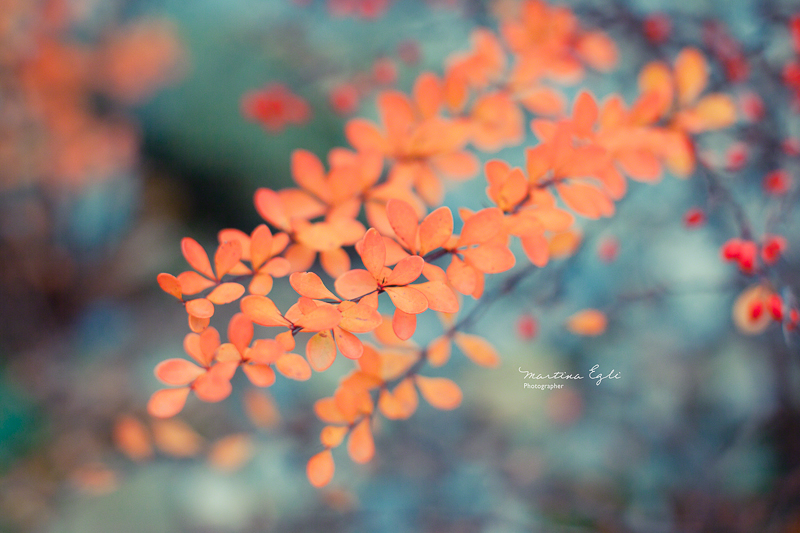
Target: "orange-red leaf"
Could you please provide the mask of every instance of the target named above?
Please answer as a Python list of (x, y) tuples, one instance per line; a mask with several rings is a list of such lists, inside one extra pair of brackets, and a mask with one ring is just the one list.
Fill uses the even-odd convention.
[(315, 371), (320, 372), (329, 368), (334, 362), (336, 355), (336, 346), (332, 337), (330, 331), (320, 331), (309, 339), (306, 345), (306, 356), (311, 366)]
[(176, 277), (167, 273), (162, 273), (157, 276), (157, 281), (162, 290), (180, 300), (182, 300), (182, 295), (180, 283)]
[(475, 363), (481, 366), (490, 367), (497, 367), (500, 363), (500, 358), (493, 346), (485, 339), (479, 336), (457, 332), (454, 336), (455, 343), (464, 354)]
[(207, 253), (198, 242), (191, 238), (185, 237), (181, 242), (182, 253), (189, 264), (198, 272), (211, 279), (215, 279)]
[(169, 389), (162, 389), (155, 392), (150, 398), (147, 405), (147, 410), (150, 415), (159, 418), (169, 418), (179, 413), (183, 408), (187, 400), (190, 388), (186, 387)]
[(571, 316), (567, 321), (566, 327), (572, 332), (579, 335), (590, 336), (596, 336), (602, 334), (605, 330), (607, 326), (607, 319), (605, 314), (601, 311), (594, 309), (586, 309)]
[(416, 314), (424, 312), (428, 307), (428, 302), (424, 295), (415, 288), (407, 287), (387, 287), (385, 290), (396, 307), (409, 314)]
[(170, 385), (187, 385), (200, 376), (205, 373), (204, 369), (184, 359), (176, 358), (172, 358), (161, 362), (154, 368), (154, 373), (157, 378), (164, 383)]
[(349, 430), (348, 426), (325, 426), (321, 432), (320, 437), (321, 443), (327, 448), (334, 448), (340, 445), (346, 436)]
[(415, 331), (417, 322), (416, 315), (403, 312), (403, 311), (398, 308), (394, 313), (392, 322), (393, 330), (399, 339), (406, 340), (412, 337)]
[(460, 404), (462, 400), (462, 392), (456, 383), (446, 378), (427, 377), (416, 375), (415, 380), (421, 394), (429, 404), (438, 409), (445, 410), (451, 410), (457, 408)]
[[(206, 402), (215, 403), (223, 400), (229, 396), (232, 391), (232, 387), (230, 383), (230, 378), (224, 375), (223, 372), (213, 372), (216, 367), (222, 368), (221, 365), (226, 365), (229, 363), (217, 363), (211, 370), (207, 372), (195, 381), (192, 388), (199, 399)], [(234, 365), (238, 366), (235, 362), (230, 363)]]
[(365, 333), (373, 330), (381, 324), (382, 318), (379, 312), (374, 308), (363, 303), (353, 304), (347, 301), (347, 305), (343, 304), (340, 306), (341, 316), (339, 327), (350, 332), (361, 333)]
[(236, 300), (244, 294), (245, 288), (238, 283), (230, 282), (223, 283), (217, 287), (207, 295), (207, 299), (213, 303), (219, 305), (227, 304)]
[(268, 387), (275, 383), (276, 377), (272, 368), (266, 364), (247, 364), (242, 366), (243, 371), (253, 385), (260, 387)]
[(185, 294), (190, 295), (196, 294), (206, 289), (215, 285), (215, 281), (204, 277), (194, 271), (187, 271), (181, 273), (177, 276), (177, 280), (180, 286), (180, 290)]
[(374, 291), (377, 289), (377, 283), (374, 277), (368, 271), (360, 269), (355, 269), (346, 272), (337, 278), (334, 285), (336, 291), (342, 298), (349, 299), (357, 298)]
[(252, 266), (254, 270), (259, 270), (269, 258), (272, 254), (273, 236), (268, 226), (261, 224), (253, 230), (250, 246), (250, 258)]
[(492, 238), (502, 229), (503, 223), (503, 216), (502, 212), (498, 207), (482, 209), (469, 217), (465, 222), (458, 240), (455, 246), (460, 247), (482, 243)]
[(354, 462), (363, 464), (370, 461), (374, 455), (375, 447), (371, 429), (369, 423), (369, 418), (364, 417), (351, 431), (347, 446), (348, 454)]
[(421, 292), (425, 297), (428, 302), (428, 308), (433, 310), (445, 313), (454, 313), (459, 310), (459, 306), (457, 298), (450, 287), (443, 282), (438, 280), (412, 285), (412, 287)]
[(407, 377), (396, 386), (394, 391), (390, 392), (386, 389), (381, 391), (378, 404), (379, 408), (386, 418), (391, 419), (407, 419), (415, 412), (418, 405), (418, 395), (412, 379)]
[(256, 295), (250, 295), (241, 300), (240, 305), (242, 312), (251, 320), (255, 323), (264, 326), (290, 326), (289, 321), (285, 319), (277, 308), (272, 300), (264, 296)]
[(374, 278), (378, 278), (385, 264), (386, 254), (386, 248), (382, 238), (376, 229), (370, 228), (366, 233), (359, 251), (363, 262), (367, 270)]
[(416, 281), (422, 272), (425, 263), (422, 257), (414, 255), (406, 257), (398, 262), (384, 283), (386, 285), (396, 285), (403, 286)]
[(497, 273), (504, 272), (512, 268), (515, 264), (515, 257), (508, 247), (502, 244), (484, 244), (475, 248), (471, 248), (462, 252), (467, 261), (480, 271), (486, 273)]
[(333, 305), (320, 305), (294, 322), (294, 326), (301, 327), (303, 331), (315, 332), (317, 331), (328, 330), (339, 324), (341, 318), (341, 314)]
[(186, 303), (186, 310), (189, 315), (202, 319), (211, 317), (214, 313), (214, 306), (212, 302), (205, 298), (197, 298)]
[(364, 349), (362, 342), (354, 335), (348, 331), (344, 330), (340, 327), (334, 327), (333, 330), (335, 342), (340, 352), (346, 357), (350, 359), (358, 359), (362, 356)]
[(332, 397), (325, 398), (321, 398), (314, 403), (314, 412), (319, 419), (324, 422), (334, 424), (344, 424), (348, 422)]
[(223, 276), (227, 274), (239, 261), (242, 255), (242, 250), (241, 245), (238, 241), (234, 240), (225, 242), (219, 245), (215, 254), (215, 269), (217, 274), (216, 279), (221, 280)]
[(253, 457), (253, 444), (252, 437), (248, 434), (234, 434), (222, 438), (213, 444), (208, 454), (208, 460), (210, 465), (223, 472), (233, 472), (239, 469)]
[(414, 251), (416, 248), (416, 239), (418, 223), (416, 212), (407, 202), (393, 198), (388, 201), (386, 205), (386, 213), (390, 224), (395, 233), (408, 250)]
[(302, 381), (308, 380), (311, 376), (311, 369), (306, 360), (302, 357), (293, 353), (286, 353), (279, 357), (275, 363), (275, 366), (278, 371), (285, 376), (291, 379)]
[(307, 476), (311, 485), (317, 488), (323, 487), (330, 483), (334, 474), (335, 466), (332, 454), (330, 450), (325, 450), (309, 458), (307, 465)]
[(317, 274), (310, 272), (295, 272), (290, 277), (290, 283), (297, 293), (303, 296), (314, 299), (328, 299), (339, 300), (334, 294), (326, 288), (324, 284)]
[(236, 313), (231, 319), (228, 326), (228, 339), (237, 349), (241, 354), (249, 346), (254, 334), (253, 323), (242, 313)]
[(444, 365), (449, 359), (451, 354), (452, 344), (449, 337), (444, 335), (435, 339), (427, 346), (427, 360), (430, 365), (434, 367), (439, 367)]
[(440, 207), (432, 212), (423, 219), (419, 226), (420, 254), (423, 255), (445, 244), (452, 234), (454, 222), (451, 210), (447, 207)]

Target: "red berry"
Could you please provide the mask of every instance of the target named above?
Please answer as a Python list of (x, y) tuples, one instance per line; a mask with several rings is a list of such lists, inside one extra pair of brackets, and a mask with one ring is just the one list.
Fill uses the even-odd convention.
[(343, 83), (333, 88), (329, 94), (329, 98), (331, 106), (335, 112), (341, 115), (348, 115), (354, 113), (358, 107), (360, 98), (358, 90), (351, 84)]
[(773, 294), (768, 298), (767, 302), (767, 306), (770, 313), (774, 320), (779, 322), (783, 320), (783, 303), (779, 295)]
[(778, 260), (786, 249), (786, 239), (780, 236), (769, 235), (764, 238), (761, 250), (761, 257), (764, 263), (771, 265), (778, 261)]
[(756, 243), (749, 241), (743, 241), (739, 249), (739, 255), (738, 260), (740, 268), (745, 274), (751, 274), (755, 269), (758, 250)]
[(398, 75), (397, 68), (393, 60), (389, 58), (384, 57), (376, 60), (373, 66), (372, 72), (375, 82), (381, 85), (391, 85), (396, 83)]
[(520, 316), (517, 322), (517, 332), (519, 337), (523, 340), (531, 340), (536, 336), (538, 328), (538, 324), (533, 316), (527, 313)]
[(788, 330), (794, 330), (797, 326), (800, 321), (800, 312), (796, 309), (791, 309), (789, 313), (789, 320), (786, 326)]
[(747, 160), (748, 154), (747, 146), (743, 143), (734, 143), (729, 148), (726, 155), (726, 169), (730, 171), (736, 171), (741, 169), (745, 164)]
[(672, 27), (670, 18), (666, 15), (661, 13), (657, 13), (649, 16), (644, 20), (643, 27), (644, 34), (649, 41), (654, 44), (660, 44), (667, 40), (671, 31)]
[(734, 238), (729, 240), (722, 246), (721, 250), (721, 254), (723, 258), (727, 261), (733, 261), (738, 259), (740, 255), (743, 242), (742, 239)]
[(792, 41), (792, 43), (795, 53), (800, 54), (800, 15), (795, 15), (790, 18), (789, 25), (790, 34)]
[(765, 106), (761, 97), (757, 94), (753, 92), (747, 92), (740, 96), (739, 105), (743, 115), (750, 121), (753, 122), (763, 119), (765, 112)]
[(597, 251), (599, 259), (605, 263), (611, 263), (615, 261), (619, 252), (619, 241), (613, 237), (609, 237), (602, 240)]
[(791, 156), (796, 156), (800, 154), (800, 139), (792, 137), (787, 137), (782, 143), (782, 148), (785, 154)]
[(688, 228), (696, 228), (703, 225), (705, 223), (706, 219), (704, 211), (699, 208), (695, 207), (688, 210), (687, 211), (684, 216), (684, 225)]
[(753, 301), (750, 305), (749, 313), (751, 320), (755, 321), (760, 318), (764, 311), (764, 304), (760, 301)]
[(763, 188), (768, 195), (780, 196), (787, 193), (791, 185), (791, 179), (788, 173), (782, 169), (778, 169), (767, 174), (763, 181)]

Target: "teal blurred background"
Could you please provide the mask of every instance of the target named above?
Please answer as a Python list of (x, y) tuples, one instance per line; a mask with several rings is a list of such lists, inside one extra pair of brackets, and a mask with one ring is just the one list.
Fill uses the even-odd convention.
[[(251, 201), (256, 187), (288, 187), (290, 152), (301, 147), (323, 157), (331, 147), (347, 145), (342, 132), (348, 115), (375, 118), (374, 95), (383, 86), (370, 78), (376, 58), (389, 58), (397, 67), (396, 87), (407, 91), (421, 70), (439, 72), (451, 52), (466, 49), (472, 28), (495, 25), (491, 14), (503, 4), (477, 0), (391, 2), (376, 18), (331, 15), (325, 1), (257, 0), (10, 1), (0, 7), (0, 266), (0, 530), (65, 533), (318, 531), (546, 532), (800, 531), (800, 425), (797, 339), (774, 326), (761, 335), (745, 336), (734, 329), (730, 306), (749, 281), (719, 259), (718, 247), (736, 232), (726, 211), (710, 209), (708, 224), (690, 231), (681, 222), (687, 208), (706, 205), (709, 195), (703, 180), (666, 178), (657, 185), (632, 184), (613, 219), (582, 222), (585, 243), (575, 257), (548, 265), (486, 311), (474, 332), (489, 338), (503, 356), (501, 367), (487, 371), (459, 356), (437, 373), (458, 381), (465, 400), (455, 412), (439, 412), (424, 404), (409, 421), (381, 421), (374, 461), (354, 466), (339, 449), (332, 487), (315, 491), (305, 477), (305, 461), (320, 449), (312, 402), (331, 393), (348, 365), (344, 362), (302, 384), (279, 379), (255, 415), (247, 409), (246, 382), (236, 380), (233, 396), (220, 404), (189, 403), (176, 426), (155, 424), (144, 411), (148, 396), (159, 387), (151, 369), (164, 358), (182, 357), (187, 315), (155, 282), (157, 273), (184, 271), (179, 239), (190, 235), (210, 249), (222, 227), (250, 230), (260, 222)], [(784, 22), (799, 6), (777, 2), (602, 2), (572, 2), (585, 24), (602, 26), (618, 43), (622, 60), (612, 75), (589, 74), (581, 85), (602, 96), (615, 91), (633, 98), (636, 73), (646, 61), (690, 43), (705, 48), (703, 28), (720, 21), (754, 59), (749, 80), (729, 86), (717, 66), (711, 81), (739, 96), (753, 90), (766, 96), (768, 138), (744, 121), (731, 131), (701, 138), (703, 151), (720, 161), (732, 140), (749, 142), (753, 159), (725, 182), (755, 222), (778, 217), (772, 230), (788, 237), (788, 253), (776, 269), (787, 292), (798, 285), (798, 235), (793, 196), (777, 209), (760, 193), (763, 174), (780, 166), (796, 175), (797, 161), (775, 149), (781, 139), (800, 131), (776, 76), (791, 54)], [(277, 81), (308, 101), (313, 117), (274, 134), (242, 116), (242, 96)], [(587, 372), (593, 365), (622, 374), (618, 381), (572, 383), (553, 391), (523, 389), (521, 370)], [(581, 338), (564, 330), (565, 318), (589, 306), (607, 311), (611, 325), (604, 336)], [(132, 420), (156, 441), (138, 458), (119, 450), (119, 425)], [(447, 206), (487, 206), (483, 176), (447, 191)], [(661, 48), (648, 43), (641, 30), (645, 17), (663, 10), (671, 16), (673, 33)], [(330, 92), (347, 82), (361, 84), (356, 112), (343, 116), (330, 106)], [(221, 438), (242, 436), (230, 463), (213, 458)], [(426, 317), (418, 327), (420, 343), (440, 334), (438, 320)], [(487, 155), (522, 166), (525, 152), (518, 147)], [(533, 339), (519, 333), (521, 315), (535, 319)], [(619, 254), (609, 263), (597, 251), (618, 242)], [(134, 74), (115, 73), (114, 66), (127, 59)], [(275, 299), (289, 296), (276, 282)], [(419, 58), (403, 56), (416, 47)]]

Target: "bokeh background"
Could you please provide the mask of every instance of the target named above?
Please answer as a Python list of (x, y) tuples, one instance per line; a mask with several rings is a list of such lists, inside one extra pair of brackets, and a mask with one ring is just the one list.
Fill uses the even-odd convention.
[[(182, 356), (187, 315), (155, 282), (157, 273), (184, 271), (179, 239), (188, 235), (211, 247), (220, 228), (252, 229), (260, 221), (251, 203), (255, 188), (289, 186), (290, 151), (302, 147), (323, 156), (332, 147), (346, 145), (342, 128), (348, 116), (375, 117), (374, 96), (381, 87), (409, 88), (419, 71), (439, 72), (450, 53), (467, 48), (470, 32), (514, 3), (477, 0), (380, 1), (290, 0), (3, 0), (0, 14), (0, 531), (65, 533), (117, 532), (396, 531), (465, 532), (583, 531), (623, 532), (720, 531), (800, 532), (800, 412), (797, 338), (775, 325), (758, 335), (743, 335), (730, 318), (734, 299), (752, 282), (719, 259), (719, 246), (737, 232), (727, 208), (711, 205), (704, 226), (687, 229), (683, 213), (714, 198), (704, 180), (667, 177), (657, 185), (632, 184), (614, 219), (583, 222), (584, 242), (573, 258), (554, 262), (487, 309), (474, 331), (495, 344), (504, 361), (498, 369), (479, 369), (459, 355), (440, 372), (461, 384), (465, 402), (451, 413), (424, 406), (408, 421), (381, 423), (375, 460), (361, 467), (340, 456), (332, 486), (316, 491), (305, 478), (305, 461), (320, 449), (312, 402), (331, 393), (344, 362), (304, 383), (280, 381), (266, 392), (253, 393), (240, 381), (231, 398), (217, 405), (192, 401), (175, 421), (153, 421), (145, 412), (146, 399), (159, 386), (151, 370), (162, 359)], [(682, 45), (693, 44), (711, 54), (714, 30), (734, 39), (730, 49), (751, 60), (749, 76), (733, 81), (723, 62), (713, 60), (712, 84), (742, 100), (761, 93), (767, 112), (757, 120), (744, 114), (734, 129), (702, 139), (702, 149), (761, 234), (768, 228), (787, 237), (789, 251), (775, 268), (787, 296), (797, 286), (800, 243), (793, 193), (779, 203), (764, 196), (761, 180), (776, 168), (796, 176), (797, 157), (780, 150), (782, 142), (800, 131), (780, 69), (793, 55), (786, 24), (799, 5), (789, 2), (621, 0), (569, 3), (587, 26), (601, 27), (618, 42), (621, 63), (611, 75), (588, 74), (580, 84), (601, 96), (614, 92), (633, 98), (637, 71), (651, 58), (672, 57)], [(308, 102), (310, 119), (271, 131), (242, 113), (243, 96), (279, 82)], [(522, 370), (587, 372), (595, 364), (622, 377), (596, 385), (588, 379), (555, 391), (524, 390)], [(564, 329), (564, 319), (584, 308), (601, 308), (609, 317), (609, 329), (600, 337), (580, 337)], [(446, 205), (476, 208), (488, 205), (481, 177), (448, 191)], [(741, 171), (725, 172), (726, 153), (735, 142), (745, 143), (749, 156)], [(489, 155), (522, 165), (522, 148)], [(438, 322), (419, 324), (421, 340), (438, 334)], [(668, 25), (664, 41), (653, 42), (659, 23)], [(128, 433), (147, 437), (132, 445)]]

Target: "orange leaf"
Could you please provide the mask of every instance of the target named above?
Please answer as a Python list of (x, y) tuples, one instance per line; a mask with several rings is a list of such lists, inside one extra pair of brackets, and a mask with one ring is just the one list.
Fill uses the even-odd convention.
[(708, 70), (705, 58), (700, 50), (693, 48), (685, 48), (678, 55), (675, 61), (675, 82), (677, 89), (679, 102), (683, 107), (694, 101), (700, 94), (707, 84), (708, 78)]
[(319, 419), (324, 422), (334, 424), (344, 424), (348, 422), (332, 397), (322, 398), (314, 402), (314, 412)]
[(397, 263), (391, 273), (383, 283), (385, 285), (394, 285), (403, 286), (416, 281), (422, 272), (425, 263), (422, 257), (414, 255), (406, 257)]
[(378, 404), (379, 408), (386, 418), (395, 420), (400, 419), (407, 419), (415, 412), (418, 404), (418, 397), (416, 389), (411, 378), (406, 378), (397, 385), (392, 393), (385, 389), (381, 391)]
[(155, 376), (164, 383), (170, 385), (176, 385), (180, 386), (189, 384), (197, 378), (205, 373), (204, 369), (184, 359), (172, 358), (161, 362), (155, 367), (154, 372)]
[(317, 372), (321, 372), (329, 368), (334, 362), (336, 355), (336, 346), (330, 332), (328, 331), (320, 331), (309, 339), (306, 345), (306, 356), (312, 368)]
[[(228, 363), (217, 363), (214, 367), (199, 378), (194, 382), (192, 387), (197, 397), (201, 400), (206, 402), (215, 403), (223, 400), (231, 394), (232, 390), (230, 379), (222, 375), (222, 372), (214, 372), (213, 370), (218, 367), (222, 368), (222, 365), (227, 365)], [(231, 362), (230, 364), (238, 366), (237, 363)]]
[(257, 211), (262, 218), (274, 226), (282, 230), (289, 231), (291, 228), (291, 222), (285, 211), (282, 200), (275, 191), (265, 188), (259, 188), (254, 195), (254, 202)]
[(352, 146), (360, 151), (373, 151), (382, 152), (385, 148), (385, 141), (381, 133), (374, 124), (364, 119), (354, 118), (347, 122), (345, 129), (345, 135)]
[(272, 276), (268, 274), (259, 273), (253, 277), (248, 287), (249, 292), (254, 295), (264, 296), (270, 293), (274, 283)]
[(460, 404), (462, 400), (462, 393), (458, 385), (449, 379), (443, 378), (428, 377), (417, 375), (415, 380), (421, 394), (429, 404), (438, 409), (445, 410), (451, 410), (457, 408)]
[(188, 314), (188, 321), (190, 329), (195, 333), (199, 333), (203, 331), (207, 328), (210, 323), (210, 318), (198, 318)]
[(342, 298), (349, 299), (357, 298), (374, 291), (377, 289), (377, 283), (374, 277), (370, 273), (365, 270), (359, 269), (356, 269), (346, 272), (337, 278), (334, 285), (336, 291)]
[(354, 335), (348, 331), (343, 330), (341, 327), (334, 327), (333, 330), (335, 342), (340, 352), (346, 357), (350, 359), (359, 359), (363, 353), (364, 347), (361, 341)]
[(241, 353), (249, 346), (254, 334), (253, 323), (242, 313), (236, 313), (231, 319), (228, 326), (228, 338), (231, 343), (236, 346), (237, 350)]
[(261, 224), (253, 230), (250, 246), (250, 258), (253, 270), (259, 270), (269, 258), (272, 254), (273, 238), (272, 234), (268, 226)]
[(448, 240), (452, 234), (454, 225), (452, 213), (448, 207), (440, 207), (427, 215), (419, 225), (420, 254), (423, 255), (444, 245)]
[(363, 418), (352, 430), (349, 437), (347, 446), (348, 454), (354, 462), (362, 464), (368, 462), (373, 458), (375, 450), (374, 442), (368, 418)]
[(506, 271), (512, 268), (515, 264), (515, 258), (513, 254), (506, 245), (498, 244), (484, 244), (474, 248), (468, 249), (463, 252), (464, 257), (476, 268), (480, 271), (486, 273), (498, 273)]
[(186, 302), (186, 310), (189, 315), (202, 319), (205, 318), (210, 318), (214, 313), (214, 307), (212, 302), (205, 298), (199, 298)]
[(332, 479), (334, 474), (335, 466), (332, 454), (330, 450), (325, 450), (309, 458), (307, 466), (307, 476), (312, 486), (319, 488), (329, 484)]
[(240, 244), (237, 240), (225, 242), (219, 245), (215, 254), (215, 269), (217, 273), (216, 280), (221, 280), (223, 276), (227, 274), (240, 260), (242, 253), (242, 249)]
[(218, 286), (207, 295), (207, 299), (213, 303), (219, 305), (227, 304), (236, 300), (244, 294), (245, 290), (243, 286), (238, 283), (228, 282)]
[(274, 402), (271, 397), (264, 392), (250, 388), (245, 392), (243, 400), (245, 412), (248, 418), (256, 427), (265, 428), (270, 428), (276, 426), (280, 419), (280, 415)]
[(183, 294), (191, 295), (196, 294), (206, 289), (215, 285), (215, 282), (202, 276), (196, 272), (192, 271), (187, 271), (178, 275), (177, 280)]
[(189, 264), (199, 273), (211, 279), (215, 279), (207, 253), (197, 241), (188, 237), (184, 237), (181, 242), (182, 253)]
[(275, 363), (275, 366), (278, 371), (285, 376), (291, 379), (302, 381), (308, 380), (311, 376), (311, 369), (306, 360), (302, 357), (293, 353), (287, 353), (279, 357)]
[(115, 445), (119, 450), (131, 459), (135, 461), (139, 461), (151, 458), (153, 454), (149, 433), (144, 424), (138, 419), (134, 417), (126, 415), (122, 415), (116, 421), (114, 425), (112, 437)]
[(396, 309), (394, 313), (392, 322), (393, 330), (399, 339), (406, 340), (412, 337), (415, 331), (417, 321), (416, 314), (412, 314), (406, 313), (399, 309)]
[(452, 345), (450, 337), (444, 335), (435, 339), (427, 346), (427, 360), (430, 365), (434, 367), (442, 367), (450, 358)]
[(297, 293), (303, 296), (314, 299), (328, 299), (339, 300), (336, 296), (326, 288), (319, 276), (311, 272), (295, 272), (290, 277), (290, 283)]
[(162, 290), (180, 300), (182, 300), (181, 286), (176, 277), (167, 273), (162, 273), (157, 276), (157, 281)]
[(469, 295), (473, 293), (478, 283), (477, 279), (478, 275), (474, 268), (464, 262), (453, 254), (451, 262), (446, 271), (448, 279), (453, 287), (462, 294)]
[(500, 358), (493, 346), (485, 339), (479, 336), (456, 332), (454, 336), (455, 343), (464, 354), (475, 363), (482, 366), (494, 368), (500, 365)]
[(325, 176), (325, 171), (322, 163), (316, 155), (306, 150), (298, 149), (292, 152), (291, 157), (291, 170), (294, 181), (303, 188), (313, 192), (319, 196), (326, 189)]
[(253, 457), (253, 446), (252, 437), (247, 434), (233, 434), (225, 437), (214, 443), (209, 451), (208, 458), (209, 464), (213, 467), (223, 472), (233, 472), (239, 469)]
[(428, 302), (424, 295), (419, 291), (411, 287), (387, 287), (385, 290), (396, 307), (409, 314), (416, 314), (424, 312), (428, 307)]
[(334, 448), (340, 445), (343, 441), (349, 430), (348, 426), (325, 426), (321, 432), (320, 439), (322, 444), (327, 448)]
[(375, 228), (370, 228), (366, 233), (362, 242), (359, 252), (366, 269), (374, 278), (378, 279), (385, 264), (386, 254), (386, 249), (381, 236)]
[(556, 187), (561, 198), (568, 207), (586, 218), (595, 219), (605, 216), (611, 216), (614, 212), (614, 205), (611, 201), (601, 190), (596, 187), (579, 182), (567, 183), (561, 182)]
[(328, 330), (339, 324), (341, 317), (341, 313), (333, 305), (320, 305), (294, 322), (294, 326), (302, 328), (302, 331), (315, 332), (317, 331)]
[(265, 364), (246, 364), (241, 367), (243, 371), (253, 385), (260, 387), (269, 387), (275, 382), (276, 378), (275, 373), (269, 365)]
[(601, 311), (594, 309), (586, 309), (575, 314), (568, 318), (566, 325), (567, 329), (576, 334), (587, 336), (596, 336), (600, 335), (606, 330), (607, 322), (606, 315)]
[(198, 336), (198, 344), (203, 356), (202, 355), (204, 361), (212, 361), (216, 350), (220, 344), (220, 339), (218, 331), (214, 327), (209, 327)]
[(187, 400), (190, 388), (186, 387), (169, 389), (162, 389), (155, 392), (150, 398), (147, 405), (147, 410), (150, 415), (159, 418), (169, 418), (179, 413), (183, 408)]
[(337, 248), (332, 250), (327, 250), (320, 252), (320, 263), (324, 271), (332, 277), (335, 278), (341, 275), (345, 272), (350, 269), (351, 264), (349, 256), (345, 250), (341, 248)]
[(450, 287), (443, 282), (438, 280), (427, 282), (411, 286), (422, 293), (428, 302), (428, 308), (437, 311), (445, 313), (456, 313), (459, 309), (459, 304), (456, 296)]
[(414, 210), (407, 202), (392, 198), (386, 203), (386, 213), (390, 224), (395, 233), (408, 250), (414, 251), (416, 248), (416, 240), (418, 224), (417, 216)]
[(175, 457), (185, 458), (194, 456), (199, 453), (203, 445), (203, 438), (186, 423), (176, 419), (172, 420), (157, 420), (152, 422), (153, 437), (156, 447), (163, 453)]
[(503, 223), (503, 216), (502, 212), (498, 207), (482, 209), (469, 217), (465, 222), (460, 235), (456, 244), (457, 247), (469, 246), (469, 245), (482, 243), (492, 238), (502, 229)]
[(240, 305), (242, 312), (251, 320), (255, 323), (264, 326), (291, 326), (290, 322), (283, 317), (271, 299), (264, 296), (256, 295), (250, 295), (241, 300)]
[(359, 333), (365, 333), (373, 330), (381, 324), (382, 320), (380, 313), (375, 309), (363, 303), (353, 304), (347, 301), (347, 305), (343, 304), (340, 305), (341, 316), (342, 316), (339, 327), (350, 332)]
[(539, 267), (543, 267), (547, 264), (549, 257), (549, 247), (547, 239), (540, 233), (532, 233), (521, 238), (521, 243), (524, 251), (531, 263)]

